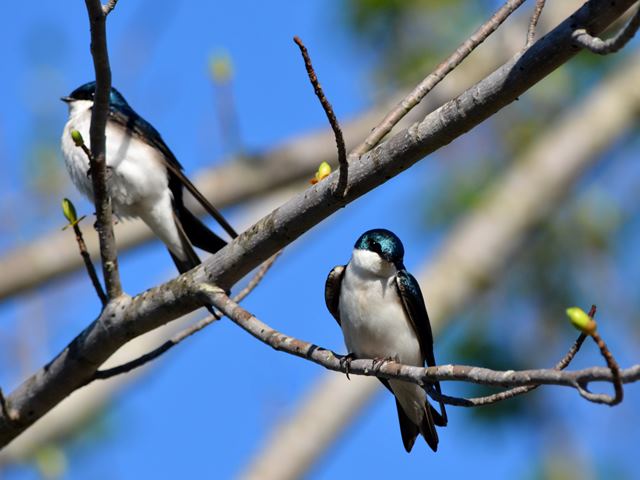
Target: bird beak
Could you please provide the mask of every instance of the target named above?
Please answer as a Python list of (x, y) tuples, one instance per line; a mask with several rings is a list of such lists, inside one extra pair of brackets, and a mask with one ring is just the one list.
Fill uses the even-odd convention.
[(66, 103), (70, 103), (73, 99), (73, 98), (66, 96), (62, 97), (61, 96), (60, 100)]

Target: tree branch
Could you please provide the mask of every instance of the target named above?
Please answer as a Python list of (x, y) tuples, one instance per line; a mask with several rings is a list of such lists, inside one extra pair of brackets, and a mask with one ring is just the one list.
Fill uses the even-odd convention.
[[(210, 315), (191, 326), (183, 330), (152, 351), (141, 356), (124, 364), (104, 370), (97, 370), (92, 377), (86, 383), (88, 384), (95, 380), (104, 380), (125, 373), (142, 366), (160, 356), (187, 338), (200, 331), (209, 325), (221, 319), (222, 315), (215, 311), (216, 315)], [(259, 269), (245, 287), (234, 298), (234, 302), (240, 302), (252, 292), (262, 280), (282, 252), (282, 250), (271, 257), (261, 265)]]
[(604, 394), (594, 394), (588, 391), (587, 386), (587, 382), (578, 382), (577, 386), (580, 393), (583, 397), (590, 401), (598, 403), (604, 403), (612, 406), (621, 402), (623, 398), (622, 380), (619, 367), (617, 362), (611, 353), (603, 340), (596, 330), (590, 335), (599, 348), (603, 357), (605, 358), (607, 365), (611, 372), (615, 395), (614, 397)]
[[(442, 401), (450, 405), (468, 407), (474, 407), (488, 405), (512, 398), (529, 392), (540, 387), (539, 383), (534, 385), (518, 386), (502, 392), (486, 396), (471, 398), (458, 398), (444, 395), (429, 386), (428, 392), (431, 397), (438, 401)], [(571, 362), (581, 347), (587, 335), (582, 332), (567, 353), (553, 368), (556, 370), (564, 370)], [(596, 306), (593, 304), (588, 315), (593, 318), (596, 312)], [(614, 385), (620, 383), (614, 379)]]
[[(200, 288), (204, 301), (214, 305), (235, 323), (257, 339), (277, 350), (309, 360), (330, 370), (346, 373), (354, 374), (401, 380), (423, 385), (437, 381), (461, 381), (491, 386), (510, 387), (529, 387), (533, 384), (561, 385), (576, 388), (584, 398), (599, 403), (616, 404), (617, 399), (603, 395), (585, 395), (584, 390), (590, 381), (603, 381), (631, 383), (640, 380), (640, 364), (616, 373), (610, 368), (595, 367), (569, 372), (558, 369), (543, 369), (516, 371), (496, 371), (480, 367), (459, 365), (448, 365), (424, 368), (400, 364), (392, 361), (379, 361), (371, 359), (357, 359), (350, 362), (348, 366), (340, 360), (344, 357), (322, 347), (286, 335), (272, 328), (247, 311), (227, 296), (223, 289), (203, 283)], [(444, 402), (454, 397), (440, 397)]]
[(340, 173), (335, 193), (339, 197), (345, 196), (348, 180), (348, 167), (345, 143), (341, 128), (330, 103), (327, 99), (321, 87), (314, 69), (307, 49), (298, 36), (294, 36), (294, 42), (298, 45), (304, 60), (309, 79), (314, 89), (314, 91), (324, 110), (334, 134), (337, 148)]
[(545, 0), (536, 0), (535, 8), (529, 24), (527, 35), (527, 39), (525, 48), (528, 48), (534, 41), (536, 28), (539, 21), (540, 16), (545, 5)]
[(114, 299), (123, 293), (118, 270), (117, 252), (113, 228), (111, 201), (106, 186), (106, 142), (105, 131), (109, 107), (109, 99), (111, 87), (111, 75), (106, 40), (106, 13), (103, 9), (100, 0), (85, 0), (87, 10), (90, 22), (91, 38), (91, 51), (93, 59), (96, 81), (96, 89), (91, 117), (90, 136), (91, 153), (90, 160), (90, 168), (93, 186), (93, 197), (96, 210), (97, 224), (104, 279), (109, 299)]
[(634, 36), (640, 26), (640, 6), (624, 28), (618, 32), (618, 34), (607, 40), (603, 40), (597, 37), (590, 35), (585, 28), (576, 29), (573, 35), (574, 40), (579, 46), (597, 54), (604, 55), (617, 52), (627, 44)]
[(103, 307), (108, 303), (108, 299), (103, 289), (92, 261), (87, 249), (79, 223), (83, 217), (75, 221), (71, 221), (71, 225), (76, 237), (76, 240), (80, 254), (85, 264), (86, 269), (95, 291), (99, 298)]
[(462, 62), (465, 58), (503, 23), (525, 0), (508, 0), (491, 18), (482, 25), (467, 39), (445, 60), (437, 66), (435, 70), (431, 73), (389, 113), (385, 117), (371, 132), (366, 139), (351, 152), (350, 156), (359, 157), (374, 148), (412, 108), (413, 108), (441, 81)]
[[(265, 217), (198, 267), (171, 281), (149, 290), (133, 298), (123, 295), (111, 300), (98, 319), (89, 326), (44, 368), (39, 369), (9, 396), (10, 405), (18, 412), (19, 422), (8, 422), (4, 416), (0, 417), (0, 446), (4, 445), (48, 411), (63, 398), (82, 385), (115, 350), (131, 339), (203, 305), (199, 286), (206, 282), (228, 288), (267, 258), (340, 208), (405, 170), (422, 158), (466, 132), (511, 102), (549, 73), (576, 54), (571, 37), (575, 25), (587, 27), (594, 32), (601, 31), (623, 13), (632, 1), (620, 0), (613, 5), (604, 0), (593, 0), (520, 55), (515, 57), (483, 80), (406, 130), (400, 132), (370, 153), (350, 162), (348, 193), (340, 202), (332, 195), (337, 181), (336, 171), (326, 179), (302, 192)], [(624, 370), (623, 379), (630, 375)]]

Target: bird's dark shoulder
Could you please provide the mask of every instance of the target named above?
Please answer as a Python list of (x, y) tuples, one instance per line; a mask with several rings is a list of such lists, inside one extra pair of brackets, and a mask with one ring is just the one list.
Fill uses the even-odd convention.
[(325, 283), (325, 302), (328, 309), (340, 326), (341, 323), (339, 313), (339, 300), (341, 284), (344, 276), (345, 266), (336, 266), (329, 273)]
[(433, 356), (433, 337), (424, 299), (419, 285), (415, 277), (405, 270), (401, 268), (396, 275), (396, 285), (398, 293), (401, 299), (406, 313), (418, 338), (423, 355), (428, 362)]

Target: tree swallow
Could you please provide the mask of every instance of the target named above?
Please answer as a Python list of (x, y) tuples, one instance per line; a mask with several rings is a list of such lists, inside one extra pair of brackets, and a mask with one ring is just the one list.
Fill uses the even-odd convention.
[[(403, 263), (404, 249), (400, 239), (392, 232), (383, 228), (366, 231), (356, 242), (350, 261), (346, 266), (337, 266), (329, 273), (325, 287), (325, 299), (328, 309), (341, 326), (348, 351), (357, 358), (381, 359), (392, 359), (400, 363), (419, 367), (435, 365), (432, 332), (423, 297), (418, 282), (405, 268)], [(423, 436), (431, 449), (437, 451), (438, 437), (435, 426), (446, 426), (447, 418), (444, 404), (440, 403), (440, 414), (430, 405), (422, 387), (402, 380), (380, 380), (395, 395), (402, 439), (406, 451), (410, 452), (419, 433)], [(433, 387), (440, 393), (440, 385), (437, 381)]]
[[(196, 188), (184, 174), (182, 166), (165, 143), (156, 129), (133, 110), (119, 91), (112, 87), (110, 94), (110, 105), (106, 128), (106, 141), (107, 189), (111, 198), (114, 214), (120, 218), (139, 217), (164, 242), (180, 273), (187, 271), (201, 263), (192, 245), (213, 253), (225, 246), (226, 242), (216, 235), (185, 207), (183, 200), (183, 186), (189, 191), (209, 214), (213, 216), (232, 238), (238, 235), (222, 216)], [(88, 82), (61, 99), (69, 106), (69, 117), (63, 131), (61, 145), (67, 169), (75, 186), (93, 202), (93, 195), (89, 161), (83, 150), (76, 146), (71, 136), (72, 130), (79, 130), (90, 149), (89, 132), (96, 82)]]

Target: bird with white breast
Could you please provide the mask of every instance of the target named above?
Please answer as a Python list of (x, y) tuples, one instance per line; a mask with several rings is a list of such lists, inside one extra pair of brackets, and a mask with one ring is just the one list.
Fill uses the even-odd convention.
[[(167, 247), (178, 269), (182, 273), (200, 264), (200, 260), (192, 246), (214, 253), (226, 245), (225, 241), (213, 232), (186, 207), (183, 200), (183, 188), (187, 189), (202, 206), (224, 229), (233, 239), (238, 235), (213, 205), (204, 197), (184, 174), (183, 168), (155, 128), (133, 110), (119, 91), (112, 87), (110, 92), (108, 117), (105, 132), (106, 142), (107, 191), (111, 199), (114, 213), (118, 218), (140, 217)], [(88, 82), (61, 99), (69, 106), (69, 117), (63, 131), (61, 146), (67, 169), (75, 186), (93, 202), (93, 192), (89, 160), (83, 150), (77, 147), (71, 135), (72, 130), (78, 130), (90, 149), (89, 132), (96, 82)]]
[[(403, 263), (404, 249), (401, 241), (393, 232), (383, 229), (374, 229), (366, 232), (359, 237), (355, 244), (350, 261), (346, 266), (337, 266), (329, 273), (325, 287), (325, 299), (327, 307), (342, 328), (344, 339), (350, 355), (360, 358), (395, 361), (403, 364), (415, 366), (435, 366), (432, 332), (424, 300), (418, 282), (406, 269)], [(402, 439), (406, 451), (410, 452), (418, 435), (422, 435), (431, 449), (436, 452), (438, 445), (438, 436), (435, 426), (447, 426), (447, 417), (444, 403), (440, 402), (440, 413), (429, 404), (423, 389), (418, 385), (404, 381), (380, 379), (395, 397)], [(435, 382), (432, 387), (440, 393), (440, 382)]]

